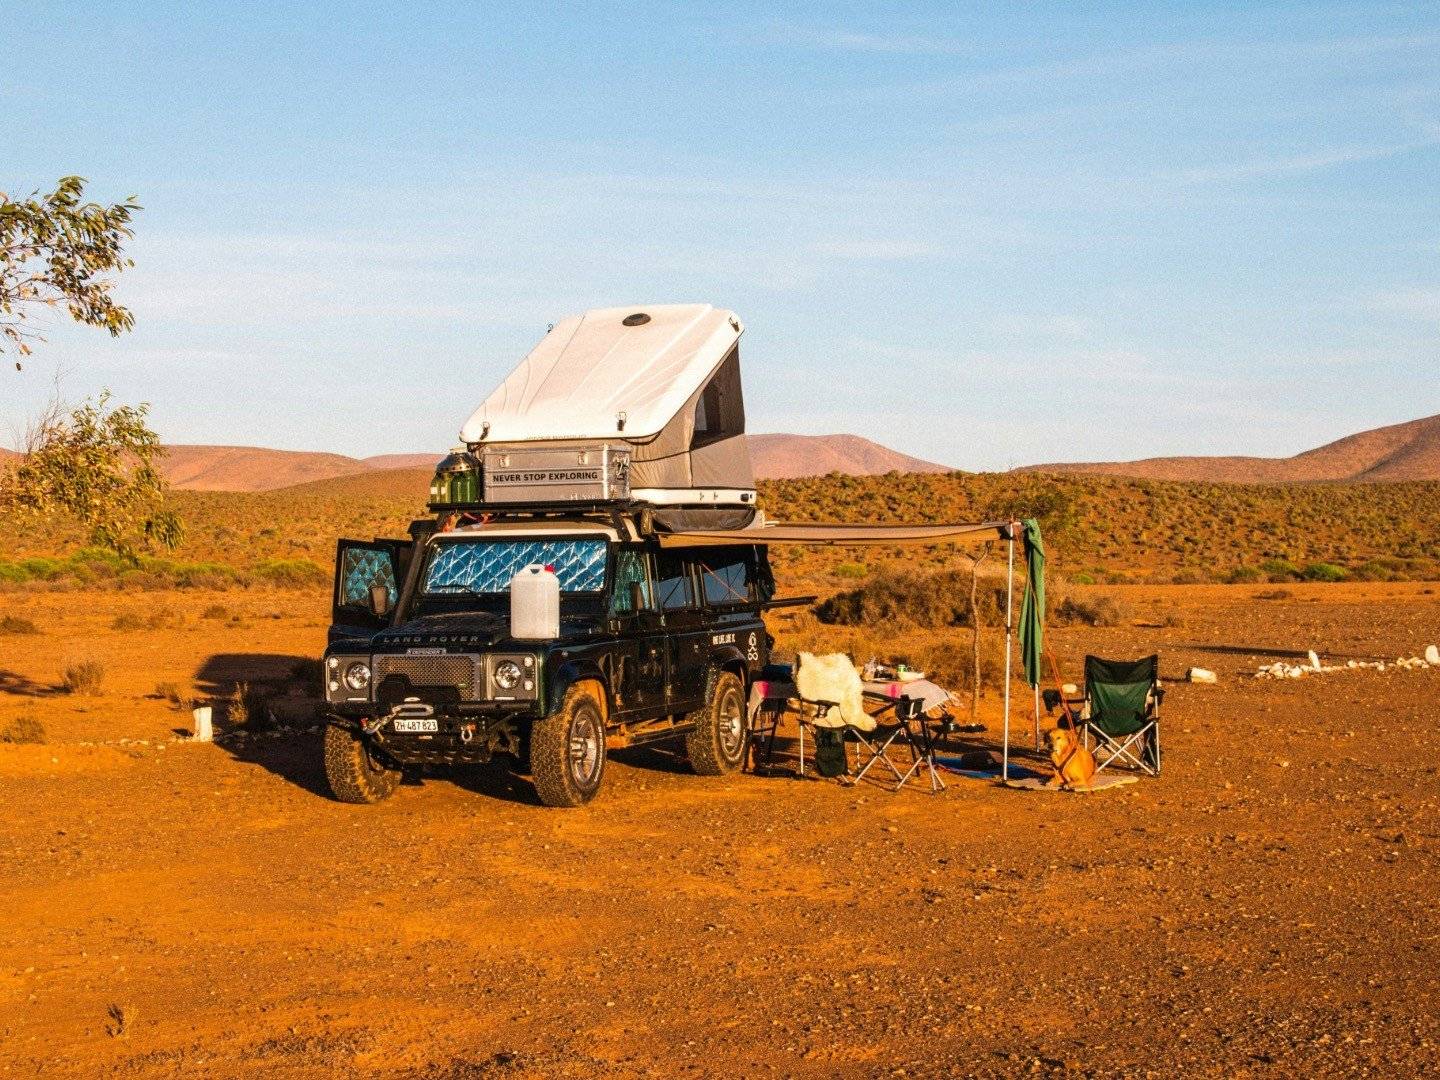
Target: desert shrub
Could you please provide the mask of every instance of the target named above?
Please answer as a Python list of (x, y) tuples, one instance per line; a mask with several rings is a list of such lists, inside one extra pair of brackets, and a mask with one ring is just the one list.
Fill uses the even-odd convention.
[(31, 716), (23, 716), (16, 719), (0, 730), (0, 743), (21, 744), (42, 744), (46, 742), (46, 732), (42, 723)]
[(1190, 585), (1206, 583), (1211, 580), (1209, 575), (1196, 568), (1185, 568), (1170, 576), (1169, 584)]
[(868, 573), (868, 568), (865, 564), (853, 562), (843, 562), (836, 565), (832, 572), (836, 577), (856, 579), (865, 577)]
[(142, 630), (146, 625), (146, 620), (137, 613), (133, 612), (124, 612), (114, 617), (111, 623), (111, 630), (127, 632)]
[(21, 560), (18, 565), (30, 580), (49, 581), (59, 577), (65, 568), (65, 564), (57, 559), (41, 557), (32, 557)]
[(1096, 583), (1096, 578), (1091, 574), (1087, 572), (1082, 572), (1073, 576), (1071, 580), (1074, 584), (1085, 585), (1092, 585)]
[(61, 687), (68, 693), (74, 694), (99, 695), (102, 691), (106, 670), (103, 664), (94, 660), (85, 660), (67, 666), (62, 674)]
[(37, 626), (31, 619), (12, 615), (0, 616), (0, 634), (25, 635), (32, 635), (40, 633)]
[(186, 699), (177, 683), (171, 682), (160, 682), (155, 686), (154, 696), (166, 701), (174, 708), (181, 709), (186, 705)]
[(1299, 567), (1288, 559), (1274, 558), (1261, 562), (1259, 570), (1270, 582), (1279, 582), (1295, 580), (1300, 577), (1301, 571)]
[(226, 718), (233, 727), (254, 731), (266, 730), (269, 726), (268, 699), (261, 689), (245, 682), (239, 682), (225, 702)]
[[(878, 626), (895, 625), (931, 628), (970, 625), (969, 599), (970, 581), (968, 572), (947, 571), (926, 575), (886, 569), (875, 574), (862, 586), (835, 595), (817, 606), (816, 615), (823, 623)], [(981, 581), (977, 596), (981, 624), (994, 624), (1003, 608), (1003, 587), (997, 590), (991, 581)]]
[(207, 620), (226, 620), (230, 615), (229, 609), (220, 604), (210, 604), (201, 612), (201, 618)]
[(1341, 566), (1326, 562), (1317, 562), (1306, 565), (1302, 572), (1302, 576), (1306, 581), (1337, 582), (1346, 579), (1349, 575), (1348, 570)]
[(159, 629), (178, 627), (183, 621), (182, 617), (173, 609), (166, 605), (162, 605), (153, 609), (147, 616), (145, 621), (147, 628), (154, 630)]
[(1237, 566), (1226, 577), (1227, 582), (1233, 584), (1244, 584), (1259, 581), (1262, 575), (1260, 570), (1249, 566)]
[(0, 583), (15, 584), (22, 584), (31, 581), (30, 573), (16, 563), (0, 561)]
[(253, 571), (257, 579), (275, 585), (294, 587), (322, 584), (328, 580), (327, 574), (317, 565), (309, 559), (269, 559), (256, 564)]
[(1397, 575), (1395, 569), (1385, 561), (1376, 559), (1367, 561), (1356, 567), (1351, 571), (1351, 575), (1355, 580), (1371, 582), (1396, 580)]
[(1279, 589), (1267, 590), (1253, 594), (1253, 598), (1257, 600), (1276, 601), (1292, 598), (1294, 594), (1290, 589), (1280, 588)]
[(1068, 596), (1052, 608), (1048, 621), (1054, 626), (1085, 625), (1096, 627), (1118, 626), (1124, 619), (1123, 607), (1114, 599), (1108, 596), (1102, 595), (1091, 597)]

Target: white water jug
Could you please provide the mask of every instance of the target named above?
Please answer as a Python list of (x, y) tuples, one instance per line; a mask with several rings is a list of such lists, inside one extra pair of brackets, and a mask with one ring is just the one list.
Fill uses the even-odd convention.
[(559, 636), (560, 585), (556, 574), (541, 564), (532, 564), (527, 566), (512, 579), (510, 587), (511, 621), (511, 637), (524, 640), (553, 640)]

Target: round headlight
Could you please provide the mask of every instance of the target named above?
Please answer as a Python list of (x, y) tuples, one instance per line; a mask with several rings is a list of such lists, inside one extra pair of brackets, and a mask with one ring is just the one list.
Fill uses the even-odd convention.
[(514, 661), (506, 660), (496, 665), (494, 672), (494, 679), (499, 688), (505, 690), (512, 690), (518, 685), (522, 675), (520, 667)]
[(371, 678), (371, 672), (368, 664), (361, 662), (354, 662), (347, 667), (344, 674), (344, 684), (353, 691), (363, 691), (369, 686)]

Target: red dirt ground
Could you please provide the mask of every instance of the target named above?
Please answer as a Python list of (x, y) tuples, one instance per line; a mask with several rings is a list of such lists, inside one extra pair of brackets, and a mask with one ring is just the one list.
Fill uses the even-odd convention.
[[(1436, 597), (1418, 585), (1294, 586), (1288, 599), (1258, 600), (1255, 586), (1123, 589), (1129, 611), (1160, 626), (1056, 631), (1062, 663), (1073, 673), (1084, 650), (1127, 656), (1159, 648), (1167, 678), (1196, 663), (1220, 672), (1218, 687), (1176, 685), (1165, 702), (1165, 776), (1093, 795), (1026, 793), (953, 777), (943, 795), (750, 776), (702, 780), (665, 752), (617, 755), (601, 798), (581, 810), (547, 810), (501, 769), (428, 774), (379, 807), (342, 806), (324, 793), (316, 736), (302, 731), (225, 748), (174, 742), (184, 717), (151, 694), (159, 681), (219, 694), (236, 678), (280, 680), (324, 639), (320, 600), (285, 594), (168, 595), (170, 623), (129, 633), (108, 628), (121, 611), (149, 612), (156, 598), (83, 593), (0, 596), (0, 612), (33, 618), (41, 634), (0, 637), (0, 731), (25, 716), (44, 724), (46, 745), (0, 745), (7, 810), (0, 829), (0, 1071), (10, 1075), (163, 1077), (1001, 1076), (1068, 1072), (1084, 1076), (1417, 1076), (1440, 1069), (1440, 760), (1436, 724), (1440, 671), (1344, 673), (1276, 684), (1243, 677), (1258, 663), (1313, 647), (1330, 657), (1412, 656), (1440, 636)], [(92, 654), (107, 665), (105, 693), (91, 698), (52, 692), (64, 663)]]

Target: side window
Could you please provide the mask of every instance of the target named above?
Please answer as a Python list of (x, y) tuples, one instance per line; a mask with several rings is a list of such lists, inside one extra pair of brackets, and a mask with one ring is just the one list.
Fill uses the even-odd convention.
[(340, 565), (338, 605), (368, 607), (371, 586), (385, 586), (390, 604), (394, 604), (398, 595), (395, 567), (392, 553), (388, 550), (367, 545), (342, 547)]
[(695, 560), (700, 570), (703, 593), (706, 604), (712, 606), (723, 606), (753, 601), (755, 597), (752, 564), (745, 549), (713, 548), (713, 554), (700, 550)]
[(663, 550), (656, 555), (656, 593), (662, 610), (676, 610), (694, 606), (694, 595), (689, 563), (676, 552)]
[(632, 582), (640, 585), (645, 609), (653, 608), (653, 603), (643, 551), (635, 548), (621, 548), (617, 553), (611, 609), (611, 613), (620, 615), (633, 613), (630, 594)]

